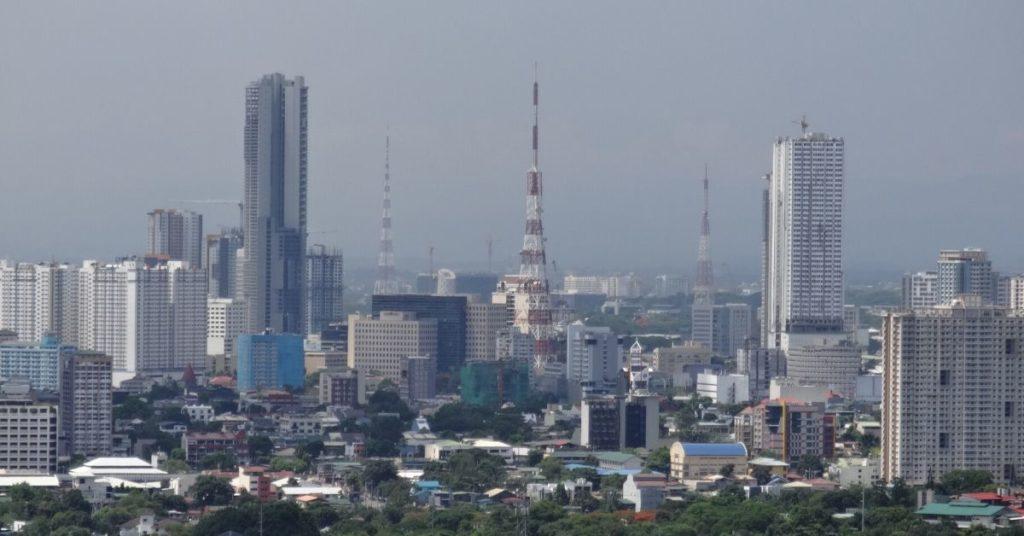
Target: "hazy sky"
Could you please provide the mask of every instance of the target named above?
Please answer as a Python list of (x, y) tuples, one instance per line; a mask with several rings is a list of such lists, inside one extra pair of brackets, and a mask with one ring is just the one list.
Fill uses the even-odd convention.
[(1024, 195), (1024, 2), (469, 2), (0, 2), (0, 257), (30, 260), (113, 256), (144, 251), (147, 210), (174, 206), (202, 209), (209, 229), (236, 221), (236, 209), (225, 206), (186, 206), (174, 200), (241, 197), (243, 102), (245, 84), (270, 71), (304, 75), (309, 86), (311, 232), (310, 241), (340, 246), (353, 263), (376, 255), (385, 128), (391, 124), (395, 246), (401, 270), (424, 270), (427, 244), (434, 243), (438, 265), (484, 264), (487, 235), (493, 235), (497, 260), (512, 260), (522, 244), (525, 172), (529, 163), (533, 61), (540, 62), (541, 134), (549, 256), (564, 270), (672, 269), (692, 273), (699, 225), (699, 180), (705, 161), (711, 166), (713, 256), (737, 275), (758, 273), (760, 192), (775, 136), (799, 133), (792, 121), (805, 112), (813, 128), (847, 139), (846, 255), (849, 271), (931, 268), (939, 247), (989, 247), (997, 268), (1024, 270), (1019, 224)]

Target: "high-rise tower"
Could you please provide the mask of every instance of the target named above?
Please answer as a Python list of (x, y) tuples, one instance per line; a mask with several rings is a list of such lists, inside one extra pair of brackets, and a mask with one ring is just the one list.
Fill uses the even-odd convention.
[(694, 300), (708, 303), (713, 302), (714, 283), (713, 268), (710, 252), (709, 196), (709, 186), (708, 169), (705, 164), (703, 184), (704, 206), (702, 216), (699, 244), (697, 272), (694, 289)]
[(535, 80), (533, 88), (534, 122), (532, 133), (533, 165), (527, 172), (526, 220), (523, 247), (520, 254), (521, 262), (519, 275), (521, 279), (519, 292), (525, 295), (525, 302), (517, 307), (517, 323), (524, 320), (529, 333), (534, 337), (534, 364), (535, 374), (541, 372), (556, 360), (555, 335), (553, 326), (542, 219), (542, 206), (543, 184), (542, 174), (539, 168), (539, 83)]
[(714, 297), (713, 267), (710, 254), (709, 194), (708, 168), (705, 164), (703, 184), (704, 206), (701, 222), (698, 257), (697, 270), (693, 292), (693, 302), (691, 310), (691, 339), (702, 344), (709, 349), (713, 347)]
[(305, 266), (307, 215), (307, 103), (308, 89), (302, 77), (288, 79), (279, 73), (266, 75), (246, 87), (246, 111), (244, 135), (245, 186), (244, 191), (244, 247), (245, 253), (243, 295), (247, 308), (247, 330), (252, 333), (260, 333), (267, 329), (280, 333), (304, 333)]
[(395, 270), (392, 237), (390, 168), (389, 160), (390, 150), (390, 136), (386, 140), (383, 206), (380, 233), (380, 245), (376, 280), (374, 286), (374, 294), (385, 295), (398, 294), (398, 287), (395, 275)]

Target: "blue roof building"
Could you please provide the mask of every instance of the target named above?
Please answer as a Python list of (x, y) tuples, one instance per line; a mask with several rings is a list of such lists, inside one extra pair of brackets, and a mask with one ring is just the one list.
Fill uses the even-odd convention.
[(697, 480), (721, 473), (726, 466), (732, 466), (734, 475), (745, 474), (747, 470), (748, 451), (743, 443), (689, 443), (675, 442), (670, 449), (670, 469), (671, 477), (677, 481), (690, 480)]

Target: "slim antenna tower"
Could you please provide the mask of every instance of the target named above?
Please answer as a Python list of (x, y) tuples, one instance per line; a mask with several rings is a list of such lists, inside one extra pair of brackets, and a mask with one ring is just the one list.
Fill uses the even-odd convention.
[(708, 167), (705, 163), (705, 170), (703, 182), (704, 206), (701, 223), (696, 281), (694, 287), (694, 302), (701, 304), (711, 304), (713, 300), (714, 285), (713, 268), (710, 252), (709, 196), (709, 188)]
[(521, 257), (520, 276), (522, 280), (522, 289), (527, 295), (526, 325), (534, 340), (534, 378), (539, 377), (548, 363), (556, 360), (555, 335), (553, 326), (542, 219), (543, 178), (539, 166), (539, 84), (536, 77), (537, 67), (535, 62), (535, 80), (533, 86), (534, 123), (532, 133), (533, 165), (527, 173), (527, 200), (526, 223)]
[(392, 235), (391, 204), (390, 161), (390, 138), (388, 134), (386, 141), (383, 206), (380, 233), (380, 246), (376, 280), (374, 286), (374, 294), (385, 295), (398, 293), (395, 271)]
[(428, 247), (428, 273), (432, 275), (434, 274), (434, 256), (435, 248), (431, 243)]
[(493, 273), (493, 237), (488, 236), (487, 241), (487, 269), (489, 273)]

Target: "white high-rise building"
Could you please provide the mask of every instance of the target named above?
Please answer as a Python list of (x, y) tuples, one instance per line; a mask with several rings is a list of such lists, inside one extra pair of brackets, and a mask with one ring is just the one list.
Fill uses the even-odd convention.
[(185, 261), (158, 261), (151, 258), (144, 260), (126, 260), (119, 263), (102, 265), (94, 261), (86, 261), (79, 272), (76, 303), (79, 347), (104, 353), (112, 358), (115, 375), (119, 381), (138, 373), (162, 373), (179, 372), (189, 365), (196, 371), (204, 371), (206, 358), (207, 296), (207, 278), (203, 270), (190, 268)]
[(957, 297), (965, 295), (974, 295), (980, 297), (985, 303), (994, 303), (996, 296), (994, 283), (998, 276), (993, 274), (991, 261), (985, 251), (980, 249), (964, 249), (960, 250), (941, 250), (938, 263), (937, 304), (947, 304)]
[(579, 320), (566, 327), (566, 360), (566, 378), (570, 400), (574, 402), (581, 400), (584, 387), (599, 391), (614, 392), (621, 374), (622, 364), (621, 348), (616, 335), (607, 327), (586, 326)]
[(767, 222), (768, 234), (765, 286), (764, 331), (767, 335), (767, 347), (777, 347), (782, 333), (808, 331), (838, 331), (842, 329), (843, 313), (842, 223), (844, 179), (844, 140), (819, 133), (808, 133), (798, 138), (780, 138), (774, 145), (772, 173), (770, 179)]
[(902, 281), (902, 306), (906, 309), (910, 309), (934, 306), (938, 300), (938, 272), (923, 271), (910, 274), (904, 274)]
[(921, 485), (956, 469), (977, 469), (989, 471), (997, 482), (1016, 482), (1024, 471), (1024, 370), (1024, 315), (1019, 311), (980, 305), (980, 299), (974, 296), (972, 305), (958, 299), (947, 305), (887, 314), (883, 327), (882, 476), (887, 482), (899, 478), (912, 485)]
[(859, 349), (850, 342), (850, 334), (844, 332), (842, 244), (844, 184), (845, 177), (844, 140), (821, 133), (806, 133), (797, 138), (779, 138), (774, 145), (772, 170), (766, 200), (762, 324), (762, 338), (765, 348), (781, 348), (786, 355), (788, 376), (801, 383), (832, 387), (850, 397), (854, 395), (860, 363)]
[(1024, 275), (1010, 276), (1008, 283), (1009, 301), (1009, 308), (1016, 310), (1024, 310)]
[(498, 333), (506, 327), (506, 309), (503, 304), (485, 303), (470, 301), (466, 307), (466, 361), (492, 361), (496, 359)]
[(245, 328), (245, 306), (239, 301), (227, 298), (212, 298), (207, 300), (207, 331), (206, 354), (210, 356), (236, 356), (234, 351), (237, 337), (243, 333)]
[(9, 329), (17, 333), (19, 340), (26, 342), (39, 342), (47, 333), (61, 333), (63, 317), (63, 290), (67, 266), (52, 264), (13, 263), (0, 259), (0, 329)]

